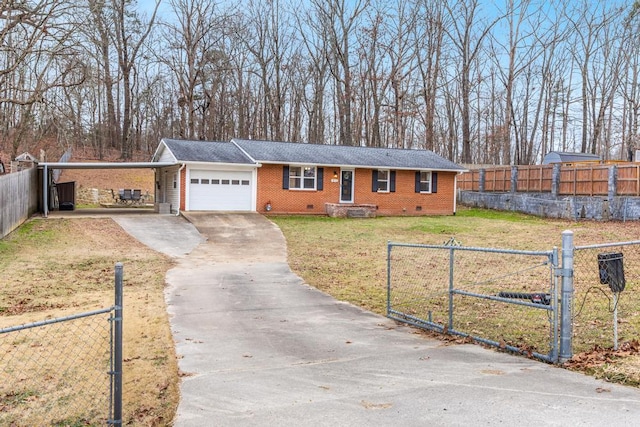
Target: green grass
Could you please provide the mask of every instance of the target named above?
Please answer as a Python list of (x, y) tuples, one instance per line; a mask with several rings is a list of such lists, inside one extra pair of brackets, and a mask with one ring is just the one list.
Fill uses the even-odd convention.
[[(544, 219), (520, 213), (461, 208), (456, 216), (382, 217), (371, 219), (343, 219), (314, 216), (275, 216), (270, 218), (282, 229), (287, 241), (289, 263), (292, 269), (309, 284), (335, 297), (382, 315), (386, 314), (387, 260), (387, 241), (440, 245), (452, 238), (466, 247), (475, 247), (546, 251), (561, 246), (562, 232), (568, 229), (574, 230), (575, 245), (629, 241), (637, 234), (638, 223), (600, 222), (578, 222)], [(547, 353), (549, 340), (549, 324), (546, 312), (519, 308), (501, 303), (480, 303), (475, 298), (456, 298), (456, 324), (493, 340), (529, 350)], [(543, 292), (550, 286), (550, 270), (544, 267), (514, 275), (509, 274), (525, 267), (517, 266), (517, 259), (506, 259), (487, 257), (467, 260), (457, 267), (456, 287), (467, 286), (468, 290), (494, 294), (500, 290), (520, 292)], [(594, 286), (601, 286), (591, 270), (596, 254), (581, 253), (585, 260), (575, 259), (581, 270), (576, 272), (576, 293), (574, 299), (576, 308), (586, 298), (585, 308), (574, 320), (574, 353), (591, 351), (597, 345), (603, 347), (611, 346), (611, 314), (606, 296), (588, 291)], [(425, 251), (408, 254), (405, 261), (409, 267), (402, 275), (403, 284), (427, 292), (420, 299), (410, 292), (399, 296), (398, 303), (407, 304), (419, 317), (426, 317), (429, 310), (440, 319), (446, 319), (446, 301), (448, 269), (444, 261), (433, 263)], [(640, 292), (634, 292), (632, 288), (640, 285), (640, 246), (637, 255), (629, 248), (625, 249), (627, 289), (621, 300), (619, 333), (622, 340), (637, 339), (640, 335), (640, 318), (636, 307), (640, 307)], [(627, 384), (640, 384), (640, 372), (637, 361), (631, 361), (629, 370), (623, 365), (631, 358), (622, 358), (616, 364), (622, 367), (613, 375), (598, 367), (592, 371), (603, 377), (611, 378), (624, 377)], [(443, 307), (424, 308), (434, 300)], [(397, 262), (400, 251), (392, 253)], [(465, 311), (465, 304), (476, 307)]]
[[(102, 308), (113, 304), (113, 265), (119, 261), (125, 263), (125, 306), (128, 314), (124, 334), (125, 357), (135, 361), (126, 366), (128, 385), (123, 389), (126, 425), (159, 425), (154, 419), (172, 419), (178, 400), (178, 371), (164, 297), (165, 274), (172, 264), (168, 258), (151, 250), (135, 240), (110, 219), (42, 219), (34, 218), (0, 241), (0, 327), (8, 327)], [(67, 381), (67, 368), (50, 373), (49, 364), (59, 362), (68, 367), (79, 365), (92, 370), (96, 363), (85, 355), (86, 351), (95, 351), (106, 361), (109, 343), (98, 338), (109, 333), (106, 323), (96, 330), (96, 339), (84, 333), (73, 334), (64, 328), (49, 330), (46, 339), (63, 344), (47, 359), (49, 344), (38, 341), (34, 346), (24, 337), (6, 335), (0, 342), (0, 363), (5, 368), (0, 387), (0, 414), (1, 425), (32, 425), (99, 425), (106, 414), (90, 410), (95, 395), (81, 396), (83, 390), (92, 390), (99, 378), (91, 375), (74, 380), (74, 389), (83, 403), (75, 402), (73, 411), (67, 408), (68, 397), (61, 393), (66, 389), (56, 387), (56, 382)], [(34, 400), (26, 393), (16, 394), (11, 406), (7, 402), (20, 387), (43, 388), (43, 393)], [(19, 373), (24, 360), (39, 361), (28, 368), (30, 385), (19, 375), (11, 375), (10, 368)], [(2, 359), (5, 354), (13, 357)], [(96, 408), (102, 404), (96, 400)]]
[(477, 218), (500, 221), (513, 222), (521, 223), (522, 222), (544, 222), (543, 219), (534, 216), (511, 211), (501, 211), (484, 209), (474, 208), (461, 208), (456, 214), (457, 217), (468, 218)]

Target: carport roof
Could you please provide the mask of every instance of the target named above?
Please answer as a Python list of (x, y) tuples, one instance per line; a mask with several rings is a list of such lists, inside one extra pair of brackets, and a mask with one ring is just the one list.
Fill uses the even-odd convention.
[(154, 168), (165, 167), (175, 165), (175, 163), (163, 162), (164, 163), (156, 162), (42, 162), (38, 164), (39, 168), (47, 167), (49, 169), (127, 169), (150, 168)]

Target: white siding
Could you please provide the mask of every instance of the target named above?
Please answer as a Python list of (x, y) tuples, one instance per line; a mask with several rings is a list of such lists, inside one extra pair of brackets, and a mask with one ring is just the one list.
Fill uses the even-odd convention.
[[(176, 213), (179, 209), (180, 197), (179, 165), (175, 167), (163, 168), (159, 171), (160, 190), (157, 190), (158, 198), (158, 202), (163, 203), (169, 203), (171, 206), (171, 211)], [(175, 189), (174, 186), (174, 176), (175, 178)]]
[(157, 161), (160, 162), (167, 163), (171, 163), (176, 162), (176, 160), (170, 150), (163, 146), (163, 148), (159, 158)]

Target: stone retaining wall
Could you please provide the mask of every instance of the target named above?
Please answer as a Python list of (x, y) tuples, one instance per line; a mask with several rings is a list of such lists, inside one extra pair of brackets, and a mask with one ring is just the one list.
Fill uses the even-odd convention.
[[(98, 204), (103, 205), (110, 205), (115, 203), (111, 190), (107, 189), (102, 189), (79, 187), (81, 188), (76, 188), (76, 205), (94, 205)], [(145, 204), (154, 204), (154, 194), (144, 194), (143, 192)]]

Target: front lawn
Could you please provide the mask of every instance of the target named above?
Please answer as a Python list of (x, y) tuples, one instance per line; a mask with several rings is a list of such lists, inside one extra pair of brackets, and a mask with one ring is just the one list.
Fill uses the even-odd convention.
[[(463, 208), (454, 216), (420, 217), (383, 217), (371, 219), (344, 219), (319, 216), (271, 216), (271, 220), (278, 225), (286, 237), (288, 248), (288, 258), (291, 268), (309, 284), (337, 298), (382, 315), (386, 315), (387, 241), (440, 245), (453, 238), (464, 246), (506, 249), (547, 251), (561, 246), (561, 233), (568, 228), (574, 232), (575, 245), (579, 246), (612, 242), (628, 241), (637, 238), (640, 224), (633, 222), (573, 222), (561, 220), (551, 220), (510, 212), (500, 212), (477, 209)], [(612, 342), (602, 326), (611, 323), (612, 316), (607, 307), (596, 315), (587, 303), (581, 312), (574, 312), (576, 325), (588, 329), (582, 343), (579, 338), (574, 341), (575, 363), (571, 365), (595, 375), (628, 384), (640, 384), (640, 359), (637, 346), (601, 357), (607, 350), (589, 343), (595, 339), (607, 345)], [(628, 292), (620, 304), (622, 331), (621, 338), (630, 341), (640, 338), (640, 317), (636, 310), (635, 293)], [(590, 289), (576, 289), (575, 304), (577, 308), (589, 298), (599, 298), (605, 307), (609, 297), (603, 292), (594, 292)], [(632, 259), (628, 259), (627, 286), (633, 286), (640, 278), (633, 275), (640, 265), (631, 265)]]

